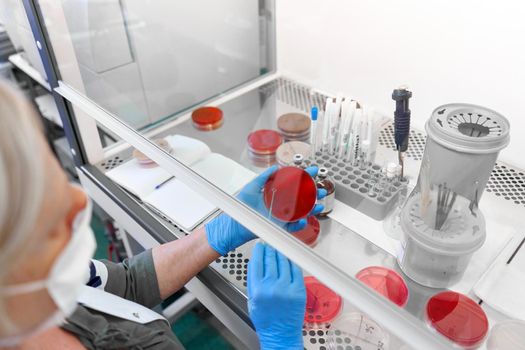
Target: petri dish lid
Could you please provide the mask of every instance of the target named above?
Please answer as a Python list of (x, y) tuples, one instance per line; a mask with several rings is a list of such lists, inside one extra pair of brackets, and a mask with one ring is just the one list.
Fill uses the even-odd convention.
[(306, 309), (304, 321), (306, 323), (327, 323), (333, 320), (339, 313), (342, 307), (342, 298), (337, 294), (320, 282), (313, 276), (308, 276), (304, 278), (306, 290)]
[(443, 105), (435, 109), (426, 124), (426, 130), (428, 135), (431, 139), (445, 147), (461, 152), (483, 154), (498, 152), (509, 144), (510, 140), (510, 125), (507, 119), (502, 115), (490, 109), (480, 106), (470, 104), (458, 103)]
[(330, 350), (345, 350), (349, 349), (356, 350), (385, 350), (389, 348), (389, 334), (385, 331), (376, 322), (359, 312), (351, 312), (340, 316), (331, 324), (330, 328), (327, 332), (327, 340)]
[(275, 154), (277, 148), (281, 145), (283, 141), (281, 135), (277, 131), (266, 129), (262, 129), (251, 132), (248, 136), (247, 140), (250, 151), (255, 154)]
[(487, 343), (487, 350), (505, 350), (509, 349), (516, 350), (525, 350), (525, 321), (515, 320), (510, 320), (495, 325), (491, 331)]
[(317, 187), (312, 177), (303, 169), (296, 167), (283, 167), (272, 174), (268, 179), (263, 188), (263, 197), (265, 205), (273, 217), (284, 222), (293, 222), (305, 217), (311, 212), (315, 205), (317, 197)]
[[(145, 165), (149, 165), (154, 163), (155, 162), (148, 157), (144, 154), (144, 153), (137, 149), (134, 149), (132, 154), (134, 158), (136, 158), (139, 163)], [(171, 153), (173, 150), (169, 143), (165, 139), (161, 138), (163, 139), (157, 139), (153, 140), (153, 144), (154, 143), (159, 147), (168, 153)]]
[(212, 107), (208, 106), (199, 108), (193, 111), (191, 116), (192, 118), (193, 124), (197, 129), (205, 131), (209, 131), (214, 130), (222, 126), (223, 122), (223, 114), (222, 110), (216, 107)]
[(279, 117), (277, 121), (277, 125), (279, 130), (285, 133), (294, 135), (295, 134), (302, 134), (308, 132), (310, 128), (311, 124), (311, 120), (307, 115), (299, 113), (287, 113)]
[(379, 266), (371, 266), (361, 270), (356, 274), (356, 278), (363, 283), (388, 299), (400, 307), (404, 307), (408, 301), (409, 293), (408, 287), (400, 274), (393, 270)]
[(464, 347), (470, 348), (475, 347), (483, 341), (488, 331), (488, 320), (482, 308), (475, 302), (463, 294), (451, 291), (446, 291), (434, 295), (427, 303), (426, 310), (427, 320), (434, 329), (457, 344)]
[(278, 163), (284, 166), (293, 164), (293, 158), (295, 154), (302, 154), (304, 159), (308, 159), (311, 154), (311, 145), (305, 142), (299, 141), (290, 141), (280, 145), (276, 152), (276, 156)]
[(319, 235), (320, 231), (320, 224), (318, 219), (314, 216), (310, 216), (307, 220), (307, 226), (302, 230), (292, 233), (293, 236), (300, 240), (304, 243), (311, 246), (315, 243)]

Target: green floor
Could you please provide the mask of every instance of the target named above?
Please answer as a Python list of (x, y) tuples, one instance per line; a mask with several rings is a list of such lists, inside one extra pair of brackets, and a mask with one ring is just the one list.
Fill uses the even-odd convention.
[[(213, 327), (208, 323), (209, 314), (199, 313), (198, 311), (190, 310), (180, 318), (172, 325), (172, 329), (187, 350), (193, 350), (209, 349), (220, 350), (232, 350), (235, 348), (228, 343), (224, 337)], [(97, 249), (95, 255), (95, 259), (107, 259), (107, 254), (108, 244), (105, 235), (105, 228), (102, 222), (94, 214), (91, 224), (91, 226), (95, 234), (97, 242)]]

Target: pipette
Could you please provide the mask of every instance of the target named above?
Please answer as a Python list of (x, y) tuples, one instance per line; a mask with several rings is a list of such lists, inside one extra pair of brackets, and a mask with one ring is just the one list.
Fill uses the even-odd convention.
[(338, 139), (336, 145), (336, 152), (339, 158), (342, 158), (345, 150), (344, 145), (344, 140), (348, 125), (350, 117), (349, 118), (349, 113), (351, 101), (350, 99), (345, 99), (342, 104), (341, 109), (341, 115), (340, 130), (338, 134)]
[(408, 144), (410, 131), (410, 122), (411, 112), (409, 108), (409, 100), (412, 96), (412, 92), (403, 86), (394, 90), (392, 94), (392, 99), (396, 101), (396, 108), (394, 115), (395, 142), (398, 153), (399, 164), (401, 165), (401, 177), (404, 178), (404, 154), (408, 148)]
[(330, 126), (330, 122), (332, 110), (334, 104), (332, 100), (332, 98), (327, 98), (326, 101), (323, 119), (323, 127), (322, 150), (327, 152), (329, 144)]
[(339, 131), (340, 119), (342, 101), (343, 99), (341, 95), (338, 95), (336, 99), (334, 107), (332, 110), (332, 115), (330, 123), (330, 145), (329, 154), (334, 154), (338, 137), (337, 136)]
[(311, 135), (310, 133), (311, 138), (310, 142), (312, 147), (312, 157), (315, 157), (315, 155), (317, 151), (317, 128), (318, 108), (315, 106), (311, 108)]

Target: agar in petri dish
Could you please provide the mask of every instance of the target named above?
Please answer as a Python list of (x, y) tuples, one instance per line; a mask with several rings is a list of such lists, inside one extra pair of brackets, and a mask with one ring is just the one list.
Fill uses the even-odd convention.
[(258, 155), (274, 154), (283, 141), (281, 135), (277, 131), (266, 129), (262, 129), (251, 132), (248, 136), (247, 140), (250, 151), (255, 154)]
[(351, 312), (340, 316), (331, 324), (330, 328), (327, 332), (327, 341), (330, 349), (339, 350), (353, 349), (354, 350), (385, 350), (389, 348), (389, 334), (385, 331), (374, 321), (359, 312)]
[(463, 294), (451, 291), (446, 291), (437, 294), (430, 298), (427, 304), (426, 310), (427, 320), (430, 325), (440, 333), (457, 344), (468, 349), (473, 349), (480, 345), (484, 339), (488, 331), (488, 320), (482, 308), (475, 302)]
[(309, 138), (310, 132), (311, 122), (310, 118), (306, 115), (299, 113), (287, 113), (279, 117), (277, 121), (277, 125), (279, 130), (285, 139), (290, 140), (303, 140)]
[(317, 197), (317, 189), (314, 179), (304, 170), (297, 167), (283, 167), (272, 174), (265, 183), (263, 190), (263, 197), (265, 205), (272, 217), (284, 222), (293, 222), (305, 217), (311, 212), (315, 205)]
[(317, 324), (330, 322), (339, 314), (342, 308), (342, 298), (337, 294), (320, 282), (313, 276), (308, 276), (304, 278), (307, 299), (306, 304), (306, 309), (304, 321), (306, 323), (313, 323)]
[(314, 216), (310, 216), (307, 220), (307, 224), (305, 228), (299, 231), (292, 233), (293, 236), (300, 240), (304, 243), (310, 246), (313, 246), (317, 240), (320, 232), (320, 224), (318, 219)]
[(192, 112), (192, 119), (194, 127), (200, 130), (205, 131), (209, 131), (217, 129), (223, 124), (223, 114), (222, 110), (216, 107), (211, 107), (202, 107), (197, 109)]
[(301, 154), (305, 160), (311, 156), (311, 145), (305, 142), (297, 141), (290, 141), (284, 143), (277, 149), (276, 154), (277, 161), (280, 165), (285, 166), (293, 164), (293, 158), (295, 154)]
[(356, 274), (356, 278), (363, 283), (388, 299), (400, 307), (404, 307), (408, 301), (409, 291), (407, 286), (402, 276), (395, 271), (381, 266), (371, 266), (361, 270)]
[[(152, 165), (156, 163), (138, 149), (134, 149), (132, 154), (135, 159), (142, 165)], [(171, 153), (173, 150), (169, 143), (164, 139), (156, 139), (152, 141), (154, 143), (159, 147), (168, 153)]]

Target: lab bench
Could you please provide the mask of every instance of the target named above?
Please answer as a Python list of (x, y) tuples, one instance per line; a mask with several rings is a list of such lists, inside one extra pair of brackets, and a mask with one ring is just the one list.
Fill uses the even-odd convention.
[[(206, 143), (213, 151), (218, 152), (249, 168), (256, 170), (247, 155), (246, 136), (254, 129), (275, 128), (276, 116), (289, 112), (308, 112), (313, 105), (320, 106), (326, 97), (308, 87), (288, 79), (280, 77), (218, 105), (227, 117), (224, 126), (212, 132), (202, 132), (193, 127), (188, 113), (182, 113), (170, 127), (164, 127), (161, 132), (151, 131), (150, 138), (160, 138), (173, 134), (180, 134), (198, 139)], [(363, 268), (371, 266), (384, 266), (402, 273), (396, 262), (396, 241), (385, 234), (382, 221), (375, 220), (341, 202), (336, 200), (334, 211), (326, 218), (321, 219), (321, 233), (313, 251), (348, 274), (353, 276)], [(461, 281), (449, 289), (468, 294), (484, 272), (507, 245), (517, 245), (521, 239), (516, 229), (520, 227), (520, 214), (525, 213), (525, 203), (517, 198), (525, 194), (524, 176), (521, 171), (503, 163), (498, 163), (494, 169), (481, 205), (487, 224), (488, 239), (483, 248), (475, 254), (470, 265)], [(187, 234), (167, 219), (150, 210), (137, 199), (108, 179), (104, 173), (132, 158), (132, 148), (128, 147), (94, 165), (85, 165), (80, 169), (82, 182), (96, 201), (121, 224), (134, 239), (147, 248), (179, 238)], [(218, 259), (202, 272), (188, 287), (205, 306), (215, 310), (220, 320), (232, 327), (233, 332), (252, 348), (256, 339), (252, 333), (246, 306), (247, 264), (251, 256), (253, 241)], [(440, 290), (422, 286), (405, 277), (410, 295), (406, 310), (424, 322), (424, 310), (427, 300)], [(424, 149), (425, 134), (417, 130), (411, 131), (406, 171), (412, 187), (416, 180)], [(379, 133), (376, 163), (382, 164), (394, 154), (392, 121), (385, 120)], [(303, 330), (305, 349), (328, 349), (326, 334), (330, 324)], [(483, 304), (471, 293), (471, 297), (480, 302), (491, 320), (506, 318)], [(391, 335), (389, 350), (402, 348), (403, 342)], [(504, 191), (513, 183), (513, 195)], [(352, 306), (346, 304), (343, 311), (353, 310)], [(191, 289), (192, 284), (200, 286)]]

